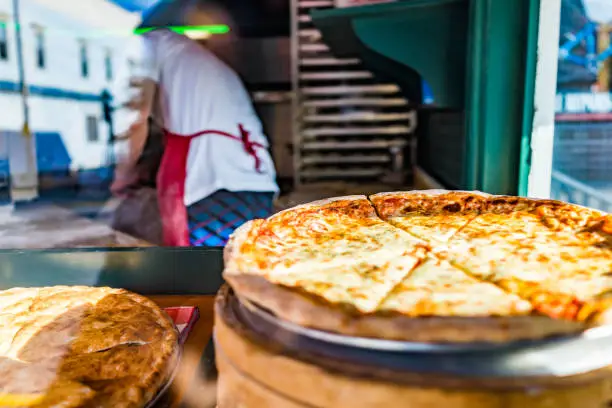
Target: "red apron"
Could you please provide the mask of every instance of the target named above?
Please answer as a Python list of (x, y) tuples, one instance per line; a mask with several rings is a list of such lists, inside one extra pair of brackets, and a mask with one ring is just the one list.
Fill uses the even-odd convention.
[(206, 130), (190, 135), (180, 135), (164, 129), (165, 142), (164, 152), (157, 176), (157, 189), (159, 209), (162, 220), (164, 245), (169, 246), (180, 246), (184, 247), (190, 245), (187, 209), (184, 203), (185, 185), (187, 173), (187, 159), (191, 142), (194, 138), (206, 135), (217, 135), (234, 139), (242, 143), (244, 150), (255, 160), (255, 171), (261, 172), (261, 160), (257, 154), (255, 148), (266, 148), (262, 144), (251, 141), (249, 132), (240, 123), (239, 128), (239, 136), (234, 135), (226, 132), (214, 130)]

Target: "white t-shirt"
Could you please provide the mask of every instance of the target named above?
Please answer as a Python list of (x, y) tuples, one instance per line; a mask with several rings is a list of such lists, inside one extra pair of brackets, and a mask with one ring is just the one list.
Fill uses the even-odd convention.
[(188, 38), (165, 29), (148, 32), (140, 40), (144, 68), (140, 74), (158, 83), (158, 94), (156, 103), (161, 111), (159, 120), (168, 131), (186, 136), (204, 130), (223, 131), (239, 137), (239, 124), (249, 131), (251, 140), (267, 147), (255, 147), (257, 155), (261, 160), (260, 172), (256, 171), (254, 158), (245, 151), (243, 144), (239, 141), (218, 135), (205, 135), (192, 140), (188, 156), (184, 203), (188, 206), (208, 196), (218, 190), (266, 192), (278, 193), (279, 189), (275, 181), (276, 174), (273, 161), (267, 148), (269, 144), (263, 132), (262, 125), (254, 110), (250, 97), (237, 74), (213, 54), (197, 43)]

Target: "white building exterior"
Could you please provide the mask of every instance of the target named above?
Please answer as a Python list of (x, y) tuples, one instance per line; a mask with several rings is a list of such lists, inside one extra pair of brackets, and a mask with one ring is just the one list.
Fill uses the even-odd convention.
[[(72, 170), (99, 168), (106, 165), (109, 131), (103, 119), (102, 104), (99, 98), (104, 89), (109, 89), (118, 100), (125, 99), (125, 95), (117, 95), (128, 90), (116, 85), (125, 81), (119, 78), (129, 72), (128, 67), (138, 63), (137, 56), (131, 55), (126, 46), (133, 29), (140, 20), (140, 16), (126, 11), (106, 0), (20, 0), (20, 22), (26, 83), (31, 88), (28, 100), (30, 108), (30, 129), (32, 133), (56, 133), (60, 135), (70, 157)], [(13, 0), (0, 0), (0, 133), (21, 132), (24, 119), (22, 100), (19, 90), (19, 73), (13, 14)], [(2, 53), (2, 41), (5, 41), (6, 53)], [(15, 164), (11, 158), (11, 173)]]

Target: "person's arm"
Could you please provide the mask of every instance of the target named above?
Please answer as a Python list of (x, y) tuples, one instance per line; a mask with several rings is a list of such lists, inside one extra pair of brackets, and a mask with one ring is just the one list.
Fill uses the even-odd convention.
[(130, 101), (131, 108), (139, 112), (137, 120), (133, 123), (128, 132), (129, 134), (129, 152), (125, 160), (125, 166), (130, 167), (135, 166), (143, 151), (149, 132), (148, 119), (152, 113), (157, 84), (156, 82), (149, 78), (137, 79), (132, 81), (132, 86), (139, 89), (138, 95), (138, 99)]
[(128, 151), (126, 155), (117, 163), (114, 182), (111, 188), (113, 192), (118, 193), (122, 192), (138, 181), (137, 163), (144, 149), (149, 132), (148, 119), (152, 112), (158, 79), (159, 71), (156, 61), (156, 56), (153, 52), (153, 44), (149, 41), (145, 41), (143, 52), (143, 66), (144, 70), (141, 76), (130, 80), (130, 89), (136, 90), (135, 95), (131, 100), (126, 103), (125, 108), (137, 112), (137, 118), (130, 126), (121, 139), (127, 139)]

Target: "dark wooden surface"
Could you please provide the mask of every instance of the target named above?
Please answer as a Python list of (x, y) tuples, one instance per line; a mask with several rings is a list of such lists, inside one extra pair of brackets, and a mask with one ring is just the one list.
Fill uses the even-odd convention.
[(187, 406), (195, 408), (206, 408), (213, 405), (216, 395), (216, 374), (213, 369), (214, 362), (210, 361), (211, 356), (207, 355), (207, 348), (212, 338), (212, 334), (214, 315), (214, 296), (195, 296), (167, 295), (165, 296), (149, 296), (161, 307), (192, 306), (198, 307), (200, 314), (199, 320), (195, 324), (186, 341), (178, 373), (172, 386), (167, 400), (168, 406), (174, 408)]

